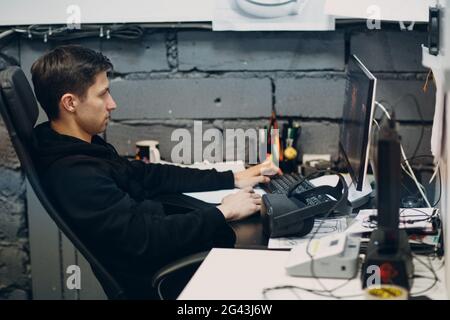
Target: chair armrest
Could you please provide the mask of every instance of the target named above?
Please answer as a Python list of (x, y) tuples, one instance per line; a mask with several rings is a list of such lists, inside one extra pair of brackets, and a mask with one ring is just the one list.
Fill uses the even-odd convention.
[(196, 265), (201, 264), (206, 257), (209, 253), (209, 251), (204, 251), (184, 257), (168, 264), (157, 271), (152, 278), (152, 287), (157, 289), (159, 295), (161, 299), (163, 299), (159, 287), (162, 281), (169, 275), (174, 273), (187, 267)]

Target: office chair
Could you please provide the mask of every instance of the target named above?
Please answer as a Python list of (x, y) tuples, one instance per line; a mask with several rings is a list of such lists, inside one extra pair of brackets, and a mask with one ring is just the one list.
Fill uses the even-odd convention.
[(203, 251), (177, 260), (165, 266), (155, 273), (152, 279), (152, 287), (156, 290), (158, 295), (161, 300), (175, 300), (179, 295), (194, 273), (209, 253), (209, 251)]
[(27, 177), (33, 189), (41, 203), (58, 227), (67, 237), (87, 260), (109, 299), (126, 299), (124, 291), (116, 280), (80, 240), (64, 220), (61, 214), (52, 204), (43, 188), (36, 170), (33, 157), (35, 144), (35, 138), (33, 134), (33, 129), (37, 120), (38, 114), (38, 106), (32, 90), (22, 70), (18, 67), (6, 67), (0, 74), (0, 111), (14, 147), (20, 161), (21, 166)]

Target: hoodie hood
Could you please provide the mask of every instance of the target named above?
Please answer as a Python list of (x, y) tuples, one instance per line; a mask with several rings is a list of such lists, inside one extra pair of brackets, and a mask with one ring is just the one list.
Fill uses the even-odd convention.
[(90, 143), (71, 136), (60, 134), (51, 128), (49, 121), (37, 125), (34, 129), (34, 133), (36, 138), (36, 152), (41, 169), (45, 170), (56, 161), (63, 158), (76, 155), (82, 155), (100, 158), (109, 159), (115, 155), (115, 151), (113, 147), (108, 144), (99, 136), (95, 135)]

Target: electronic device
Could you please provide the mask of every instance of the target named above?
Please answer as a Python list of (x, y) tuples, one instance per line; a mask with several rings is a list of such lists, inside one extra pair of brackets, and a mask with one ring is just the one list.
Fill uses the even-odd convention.
[(437, 7), (430, 7), (429, 10), (429, 20), (428, 45), (428, 49), (430, 54), (436, 56), (439, 54), (440, 46), (440, 25), (441, 21), (440, 20), (441, 8)]
[[(314, 225), (314, 218), (326, 216), (331, 213), (336, 213), (344, 215), (350, 214), (352, 210), (351, 204), (347, 201), (348, 192), (348, 188), (344, 178), (338, 173), (339, 181), (336, 186), (321, 186), (300, 192), (294, 192), (304, 181), (300, 181), (296, 184), (292, 185), (287, 194), (283, 193), (270, 193), (262, 195), (262, 200), (261, 213), (264, 233), (268, 235), (272, 238), (287, 236), (303, 236), (311, 232)], [(326, 197), (326, 201), (315, 203), (308, 203), (307, 198), (320, 196)]]
[[(294, 187), (288, 182), (292, 176), (274, 178), (269, 191), (274, 193), (263, 195), (262, 200), (262, 206), (265, 213), (263, 221), (266, 221), (264, 230), (272, 237), (290, 236), (292, 235), (303, 236), (311, 231), (314, 223), (314, 217), (323, 215), (331, 211), (351, 213), (352, 205), (361, 207), (369, 198), (372, 192), (367, 192), (366, 174), (369, 162), (370, 136), (372, 126), (376, 88), (376, 79), (372, 74), (355, 55), (351, 55), (349, 60), (345, 93), (345, 101), (343, 109), (343, 118), (340, 130), (339, 149), (345, 161), (352, 180), (349, 187), (344, 179), (340, 175), (340, 181), (336, 187), (323, 186), (311, 188), (307, 191), (299, 190), (292, 192), (302, 183), (307, 190), (308, 186), (305, 178)], [(345, 201), (340, 202), (340, 207), (332, 209), (336, 203), (333, 199), (342, 199), (342, 194), (337, 193), (339, 188), (343, 190), (344, 185), (346, 190)], [(305, 202), (306, 197), (313, 195), (316, 199), (314, 203)], [(348, 203), (348, 194), (352, 194), (353, 202)], [(289, 192), (284, 194), (288, 186)], [(357, 198), (360, 191), (361, 198)]]
[(340, 129), (339, 150), (345, 162), (353, 182), (352, 187), (361, 192), (366, 184), (366, 175), (369, 162), (370, 140), (374, 109), (374, 105), (377, 79), (372, 74), (355, 55), (351, 55), (348, 64), (345, 99), (343, 111), (342, 122)]
[[(310, 181), (300, 174), (296, 173), (284, 173), (283, 175), (279, 175), (272, 177), (269, 183), (261, 186), (265, 191), (269, 193), (282, 194), (288, 194), (291, 188), (294, 186), (296, 187), (291, 191), (294, 193), (301, 193), (316, 188)], [(315, 194), (313, 193), (305, 199), (307, 205), (315, 205), (326, 202), (332, 200), (330, 197), (324, 194)]]
[[(394, 284), (409, 290), (412, 285), (414, 268), (413, 267), (411, 250), (407, 233), (404, 229), (399, 229), (400, 207), (401, 170), (400, 139), (396, 130), (394, 115), (391, 119), (385, 118), (381, 124), (377, 139), (375, 166), (375, 173), (377, 181), (377, 205), (378, 209), (377, 220), (377, 228), (372, 232), (361, 274), (362, 286), (364, 288), (370, 285), (375, 281), (379, 284)], [(374, 280), (373, 268), (379, 268), (379, 278)]]
[(358, 268), (360, 241), (357, 237), (352, 237), (344, 233), (340, 233), (311, 240), (310, 243), (304, 242), (292, 249), (289, 255), (285, 268), (288, 274), (292, 276), (332, 278), (339, 278), (350, 279), (356, 276)]

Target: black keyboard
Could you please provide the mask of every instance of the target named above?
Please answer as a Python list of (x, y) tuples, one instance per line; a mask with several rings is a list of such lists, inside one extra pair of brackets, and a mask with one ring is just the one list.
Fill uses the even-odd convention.
[[(283, 175), (279, 175), (271, 177), (271, 181), (267, 184), (262, 187), (266, 192), (270, 193), (287, 194), (292, 186), (299, 183), (302, 179), (303, 180), (292, 192), (292, 194), (305, 192), (306, 191), (315, 188), (315, 186), (301, 175), (297, 173), (284, 173)], [(307, 205), (317, 205), (332, 200), (329, 196), (321, 194), (317, 195), (312, 194), (312, 195), (306, 198)]]

